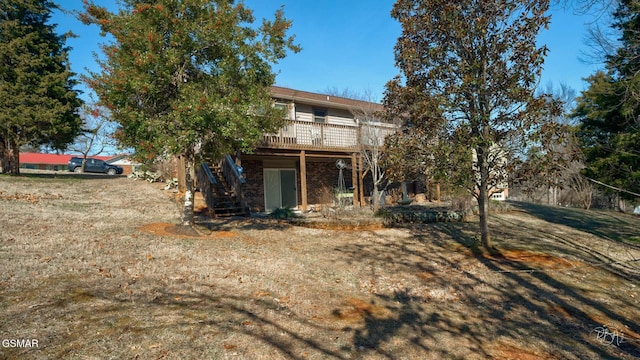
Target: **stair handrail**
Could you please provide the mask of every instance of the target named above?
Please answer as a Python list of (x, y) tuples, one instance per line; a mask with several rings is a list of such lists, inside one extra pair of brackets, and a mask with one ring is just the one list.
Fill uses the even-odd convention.
[(226, 155), (223, 159), (222, 163), (223, 175), (227, 183), (231, 186), (234, 193), (236, 197), (236, 201), (241, 205), (243, 209), (247, 209), (246, 200), (245, 202), (243, 185), (246, 185), (246, 180), (240, 171), (238, 167), (235, 162), (230, 155)]
[(217, 182), (207, 163), (202, 163), (202, 168), (204, 172), (206, 175), (208, 182), (212, 185), (218, 184), (217, 183)]
[(212, 187), (217, 184), (215, 177), (212, 173), (207, 163), (203, 163), (197, 172), (198, 184), (200, 190), (205, 200), (207, 207), (212, 210), (215, 208), (215, 197), (213, 194)]
[[(228, 169), (233, 175), (233, 176), (237, 178), (241, 185), (246, 183), (246, 181), (243, 175), (240, 171), (238, 166), (236, 166), (235, 162), (230, 155), (226, 155), (224, 158), (224, 166), (229, 168)], [(225, 180), (230, 180), (226, 178), (226, 175), (225, 176)], [(225, 174), (226, 174), (227, 171), (225, 171)]]

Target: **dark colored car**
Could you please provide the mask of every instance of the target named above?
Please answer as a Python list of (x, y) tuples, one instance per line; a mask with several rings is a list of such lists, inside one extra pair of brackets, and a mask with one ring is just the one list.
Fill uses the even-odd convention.
[[(123, 174), (123, 168), (115, 165), (109, 164), (102, 160), (98, 159), (91, 158), (87, 158), (85, 165), (85, 172), (92, 173), (102, 173), (110, 175)], [(72, 157), (68, 163), (68, 170), (74, 172), (82, 172), (82, 158), (78, 157)]]

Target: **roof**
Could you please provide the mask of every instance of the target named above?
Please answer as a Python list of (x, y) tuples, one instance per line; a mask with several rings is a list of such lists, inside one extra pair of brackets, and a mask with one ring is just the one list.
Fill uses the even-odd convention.
[(365, 101), (345, 98), (341, 97), (298, 90), (276, 86), (271, 86), (271, 93), (274, 98), (277, 98), (324, 106), (329, 107), (347, 109), (347, 110), (356, 109), (370, 109), (374, 111), (382, 111), (384, 108), (382, 104)]
[[(49, 154), (43, 153), (23, 152), (19, 152), (19, 162), (22, 164), (38, 164), (61, 165), (66, 165), (71, 157), (80, 157), (83, 155), (73, 154)], [(114, 156), (92, 156), (88, 158), (94, 158), (103, 160), (107, 160), (112, 158)]]

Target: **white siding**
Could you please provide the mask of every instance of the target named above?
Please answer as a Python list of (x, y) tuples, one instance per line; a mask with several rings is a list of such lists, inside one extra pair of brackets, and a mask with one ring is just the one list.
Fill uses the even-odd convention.
[(301, 121), (309, 121), (309, 122), (313, 121), (312, 114), (312, 107), (309, 105), (295, 103), (295, 119)]
[(327, 121), (326, 123), (330, 124), (350, 126), (356, 126), (355, 120), (352, 114), (348, 110), (328, 108), (324, 108), (322, 107), (296, 103), (295, 106), (295, 119), (301, 121), (306, 121), (313, 122), (313, 109), (319, 109), (326, 110), (327, 114)]

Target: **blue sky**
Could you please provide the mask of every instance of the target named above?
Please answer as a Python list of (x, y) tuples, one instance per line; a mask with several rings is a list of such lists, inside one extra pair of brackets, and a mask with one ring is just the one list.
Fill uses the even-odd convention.
[[(294, 21), (290, 34), (295, 34), (297, 43), (304, 47), (300, 53), (290, 55), (274, 67), (278, 74), (275, 84), (305, 91), (320, 92), (330, 88), (345, 89), (360, 93), (370, 92), (374, 100), (381, 100), (385, 83), (399, 73), (394, 66), (393, 48), (400, 33), (400, 25), (389, 16), (394, 0), (245, 0), (245, 4), (255, 12), (256, 19), (271, 18), (276, 9), (283, 5), (286, 17)], [(566, 10), (557, 6), (553, 8), (550, 29), (540, 35), (539, 42), (547, 45), (549, 51), (540, 85), (545, 87), (550, 83), (558, 87), (563, 82), (579, 92), (586, 87), (582, 79), (596, 71), (601, 65), (587, 64), (580, 60), (587, 47), (584, 42), (587, 26), (593, 17), (576, 15), (570, 10)], [(58, 24), (57, 32), (73, 31), (79, 37), (69, 40), (67, 44), (73, 48), (70, 54), (71, 69), (77, 73), (85, 73), (86, 68), (95, 70), (97, 66), (92, 53), (100, 50), (99, 44), (105, 41), (99, 34), (97, 27), (83, 25), (70, 14), (56, 13), (51, 21)], [(58, 0), (59, 5), (68, 10), (82, 10), (82, 0)], [(116, 10), (115, 0), (101, 0), (95, 2)]]

